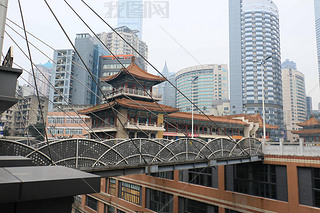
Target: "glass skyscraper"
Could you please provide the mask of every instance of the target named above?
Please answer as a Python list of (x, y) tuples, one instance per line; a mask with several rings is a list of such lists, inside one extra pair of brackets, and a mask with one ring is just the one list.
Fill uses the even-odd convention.
[[(219, 64), (209, 64), (207, 65), (201, 65), (189, 67), (183, 69), (177, 72), (175, 77), (177, 88), (191, 100), (203, 111), (213, 108), (213, 102), (216, 100), (228, 100), (228, 74), (227, 65), (225, 64), (217, 65)], [(191, 103), (183, 96), (178, 92), (176, 94), (177, 100), (176, 107), (185, 112), (191, 112)], [(195, 113), (200, 113), (195, 108), (194, 110)], [(191, 94), (193, 94), (193, 99), (191, 95)], [(193, 84), (190, 83), (193, 81)]]
[(320, 83), (320, 0), (314, 0), (314, 4), (315, 18), (316, 37), (317, 47), (318, 66), (319, 80)]
[[(271, 136), (276, 139), (283, 136), (283, 109), (281, 71), (280, 45), (279, 24), (279, 16), (277, 6), (270, 0), (229, 0), (229, 9), (230, 57), (230, 88), (231, 114), (237, 114), (242, 113), (249, 114), (260, 113), (262, 116), (262, 81), (264, 81), (265, 103), (266, 123), (279, 126), (278, 130), (273, 131)], [(271, 57), (264, 63), (261, 62), (270, 55)]]
[(142, 34), (143, 6), (143, 1), (141, 0), (118, 0), (118, 14), (117, 27), (119, 27), (126, 26), (132, 30), (138, 30), (137, 34), (140, 40), (142, 38)]

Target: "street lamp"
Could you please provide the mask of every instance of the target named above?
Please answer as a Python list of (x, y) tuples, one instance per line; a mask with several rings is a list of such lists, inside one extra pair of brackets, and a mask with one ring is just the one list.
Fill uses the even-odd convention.
[(264, 78), (264, 66), (267, 60), (271, 58), (272, 58), (272, 56), (268, 56), (265, 58), (261, 59), (261, 64), (262, 80), (262, 104), (263, 120), (263, 138), (265, 142), (266, 140), (266, 135), (265, 118), (265, 95)]
[(194, 81), (198, 79), (198, 76), (197, 76), (192, 80), (191, 81), (191, 100), (192, 104), (191, 102), (192, 117), (192, 125), (191, 132), (192, 130), (191, 137), (193, 140), (194, 136), (194, 118), (193, 103), (193, 87)]

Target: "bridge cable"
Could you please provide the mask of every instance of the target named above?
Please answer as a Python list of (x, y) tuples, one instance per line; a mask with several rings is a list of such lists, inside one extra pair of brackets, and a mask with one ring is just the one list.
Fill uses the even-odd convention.
[[(174, 122), (174, 124), (171, 123), (167, 120), (169, 119), (163, 119), (164, 121), (165, 122), (176, 129), (183, 134), (188, 138), (189, 136), (179, 128), (178, 124)], [(81, 82), (78, 78), (74, 76), (73, 78), (77, 81), (87, 89), (93, 94), (101, 100), (104, 100), (99, 96), (93, 91)], [(58, 65), (57, 63), (48, 56), (41, 50), (33, 44), (34, 43), (29, 42), (31, 46), (32, 46), (35, 48), (45, 56), (51, 61), (55, 64)], [(148, 111), (157, 116), (156, 114), (148, 109), (144, 106), (130, 98), (131, 97), (124, 95), (144, 108)], [(10, 25), (6, 24), (9, 28), (10, 28), (17, 34), (24, 39), (21, 34), (11, 27)], [(100, 118), (100, 117), (93, 113), (90, 114), (101, 120), (103, 123), (107, 123), (106, 121)], [(64, 71), (70, 75), (71, 75), (70, 72), (64, 69), (63, 71)], [(169, 114), (165, 112), (160, 105), (159, 105), (163, 112), (168, 115)], [(38, 38), (37, 37), (29, 32), (27, 32), (31, 35), (36, 38)], [(20, 26), (13, 22), (15, 25), (19, 27), (21, 27)], [(42, 40), (38, 39), (39, 40), (43, 43), (46, 44)], [(148, 92), (146, 90), (145, 92), (150, 96)], [(52, 48), (54, 51), (59, 52), (53, 48)], [(114, 137), (113, 135), (107, 134), (110, 135), (108, 136)], [(69, 60), (71, 60), (67, 57), (64, 57)], [(76, 64), (80, 67), (80, 65), (76, 63), (74, 64)], [(84, 68), (81, 65), (81, 67), (83, 70)], [(105, 134), (106, 134), (108, 133), (103, 132)], [(43, 82), (40, 78), (39, 80), (40, 80)], [(12, 22), (13, 21), (9, 20), (10, 21)], [(47, 45), (47, 46), (51, 47), (48, 45)], [(139, 80), (138, 83), (140, 83)], [(51, 101), (50, 101), (50, 102), (54, 103)], [(155, 103), (157, 103), (156, 101)]]
[[(108, 100), (107, 99), (101, 88), (97, 82), (95, 78), (94, 79), (92, 73), (82, 58), (77, 49), (66, 32), (64, 28), (61, 24), (59, 20), (51, 8), (47, 1), (48, 0), (44, 0), (44, 1), (52, 14), (62, 30), (67, 38), (69, 42), (72, 46), (76, 52), (79, 58), (83, 64), (86, 68), (92, 79), (97, 86), (100, 91), (106, 100)], [(117, 110), (109, 103), (111, 102), (107, 102), (107, 103), (119, 121), (119, 122), (123, 128), (124, 129), (126, 129), (122, 121), (118, 117), (117, 113), (116, 112)], [(144, 157), (141, 153), (139, 149), (133, 141), (131, 137), (131, 141), (139, 153), (142, 157), (146, 165), (147, 164), (148, 164)], [(145, 131), (143, 131), (140, 127), (136, 125), (137, 128), (146, 135), (147, 135)], [(125, 116), (120, 113), (119, 113), (124, 119), (128, 120)], [(128, 132), (127, 135), (129, 136)]]
[[(33, 63), (32, 63), (35, 68), (36, 66), (36, 68), (40, 74), (44, 77), (52, 88), (61, 96), (71, 109), (73, 109), (74, 112), (80, 117), (81, 117), (79, 114), (68, 101), (69, 100), (66, 100), (64, 96), (60, 93), (60, 91), (55, 88), (50, 81), (37, 66)], [(10, 39), (14, 42), (20, 51), (24, 54), (27, 59), (29, 59), (29, 57), (27, 55), (17, 43), (5, 30), (6, 35), (8, 35)], [(90, 126), (85, 122), (88, 128), (90, 128)], [(101, 140), (98, 135), (97, 134), (97, 138)], [(30, 74), (29, 72), (25, 70), (27, 72)]]
[[(20, 13), (21, 18), (24, 31), (25, 38), (29, 56), (29, 60), (30, 62), (33, 75), (33, 77), (35, 84), (38, 101), (38, 106), (39, 108), (42, 121), (42, 123), (45, 129), (45, 122), (43, 112), (41, 105), (40, 97), (39, 96), (39, 92), (35, 76), (35, 73), (33, 65), (32, 57), (28, 41), (28, 37), (26, 32), (25, 21), (24, 23), (24, 18), (21, 5), (20, 0), (18, 0), (19, 7)], [(46, 131), (45, 132), (45, 138), (48, 144), (49, 144), (48, 137)], [(52, 157), (50, 149), (49, 150), (48, 148), (50, 157)]]
[[(167, 80), (170, 84), (170, 85), (174, 87), (176, 91), (177, 91), (184, 97), (210, 121), (218, 128), (221, 127), (215, 122), (207, 115), (193, 102), (181, 91), (168, 79), (154, 66), (138, 51), (122, 36), (108, 23), (94, 10), (83, 0), (81, 0), (96, 16), (100, 19), (115, 33), (129, 46), (145, 61), (162, 77)], [(224, 132), (227, 137), (236, 144), (237, 144), (233, 139), (227, 132), (226, 129), (221, 128)], [(247, 153), (248, 157), (249, 156), (249, 152), (248, 154), (244, 149), (243, 151)], [(65, 1), (67, 0), (63, 0)]]
[[(94, 10), (83, 0), (81, 0), (91, 11), (115, 33), (133, 50), (148, 64), (162, 77), (168, 81), (172, 87), (174, 87), (176, 91), (177, 91), (185, 98), (204, 115), (217, 127), (219, 128), (220, 126), (215, 122), (207, 115), (193, 102), (181, 91), (168, 79), (153, 65), (138, 51), (122, 36), (107, 22)], [(229, 140), (233, 140), (233, 139), (224, 129), (225, 134), (231, 139)]]
[[(129, 72), (122, 62), (121, 62), (111, 50), (111, 49), (106, 46), (92, 29), (83, 19), (74, 9), (66, 0), (63, 1), (69, 6), (69, 7), (78, 17), (86, 26), (94, 35), (100, 42), (112, 55), (123, 68), (124, 69), (126, 70), (135, 81), (136, 82), (143, 88), (143, 86), (136, 78), (131, 72)], [(164, 113), (164, 114), (168, 115), (168, 113), (157, 103), (149, 92), (145, 89), (144, 90), (144, 91), (157, 105)], [(167, 121), (170, 125), (176, 127), (177, 130), (181, 132), (188, 138), (189, 138), (188, 134), (186, 132), (182, 132), (178, 124), (174, 121), (175, 126), (171, 124), (171, 123)], [(146, 110), (147, 108), (143, 106)], [(100, 86), (98, 85), (97, 85), (98, 87)], [(137, 103), (136, 100), (135, 102)], [(196, 146), (195, 147), (198, 149)], [(206, 158), (205, 155), (204, 157)], [(149, 109), (148, 111), (150, 111)], [(200, 151), (199, 149), (198, 151)]]

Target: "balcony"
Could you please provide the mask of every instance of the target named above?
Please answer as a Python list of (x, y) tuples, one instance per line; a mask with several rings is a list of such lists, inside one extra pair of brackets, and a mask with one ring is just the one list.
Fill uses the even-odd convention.
[(163, 123), (162, 125), (157, 125), (156, 123), (152, 124), (144, 123), (138, 123), (128, 122), (124, 125), (126, 129), (138, 130), (151, 131), (165, 131)]
[[(117, 97), (123, 95), (127, 96), (131, 96), (140, 98), (144, 98), (151, 99), (149, 95), (148, 95), (146, 91), (139, 89), (135, 89), (123, 87), (119, 88), (119, 89), (112, 92), (108, 94), (106, 94), (106, 98), (108, 99)], [(149, 93), (155, 101), (160, 101), (162, 97), (161, 95), (156, 95), (151, 93), (153, 92), (149, 92)]]

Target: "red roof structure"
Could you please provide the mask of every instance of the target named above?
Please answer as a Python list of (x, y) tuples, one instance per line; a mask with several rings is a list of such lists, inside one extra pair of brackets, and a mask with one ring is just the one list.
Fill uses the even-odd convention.
[(119, 72), (116, 74), (105, 78), (101, 78), (100, 80), (107, 83), (111, 83), (111, 81), (115, 80), (119, 77), (124, 74), (126, 74), (126, 75), (130, 73), (131, 74), (136, 78), (142, 80), (144, 80), (156, 82), (156, 84), (160, 83), (166, 80), (165, 78), (151, 74), (145, 71), (135, 64), (135, 59), (136, 58), (132, 57), (132, 63), (125, 69), (126, 68), (121, 68)]
[(164, 105), (155, 103), (156, 102), (151, 102), (135, 100), (131, 100), (126, 98), (120, 98), (122, 99), (117, 99), (111, 102), (99, 105), (86, 109), (79, 111), (79, 113), (83, 114), (87, 114), (96, 112), (111, 108), (112, 107), (117, 105), (129, 108), (132, 108), (142, 110), (147, 110), (159, 112), (167, 112), (165, 113), (177, 112), (178, 110), (177, 108), (173, 108), (169, 106)]
[(307, 127), (313, 126), (317, 126), (320, 125), (320, 121), (313, 117), (312, 116), (309, 120), (299, 123), (297, 123), (298, 126)]

